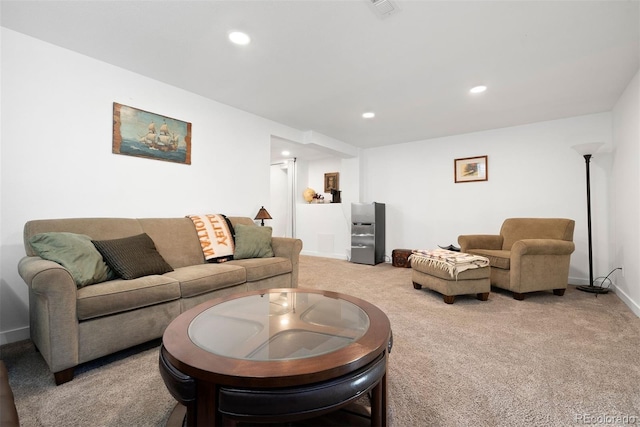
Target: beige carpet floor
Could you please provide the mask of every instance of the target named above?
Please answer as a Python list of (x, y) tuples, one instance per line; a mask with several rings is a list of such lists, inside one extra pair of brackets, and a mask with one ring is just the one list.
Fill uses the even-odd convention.
[[(389, 424), (394, 427), (415, 426), (562, 426), (600, 423), (611, 425), (640, 424), (640, 320), (612, 293), (596, 297), (570, 287), (562, 298), (545, 291), (529, 294), (524, 301), (515, 301), (508, 292), (493, 289), (488, 301), (482, 302), (471, 296), (458, 296), (454, 305), (445, 304), (439, 294), (425, 289), (415, 291), (411, 283), (411, 270), (384, 265), (365, 266), (332, 259), (302, 256), (299, 286), (343, 292), (370, 301), (387, 313), (394, 331), (394, 346), (389, 359)], [(0, 356), (7, 364), (22, 426), (163, 426), (175, 403), (166, 390), (157, 369), (157, 342), (81, 366), (72, 382), (56, 387), (42, 359), (28, 340), (0, 347)]]

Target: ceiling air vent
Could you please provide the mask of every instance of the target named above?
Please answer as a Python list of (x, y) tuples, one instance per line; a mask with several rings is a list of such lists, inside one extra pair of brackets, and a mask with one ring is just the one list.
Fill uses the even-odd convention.
[(389, 0), (370, 0), (371, 3), (376, 14), (384, 18), (389, 16), (395, 14), (398, 10), (395, 4), (394, 4)]

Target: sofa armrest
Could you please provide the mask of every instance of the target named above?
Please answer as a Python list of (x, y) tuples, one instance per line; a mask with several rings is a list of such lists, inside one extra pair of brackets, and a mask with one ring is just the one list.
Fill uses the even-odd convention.
[(511, 257), (527, 255), (569, 255), (573, 253), (575, 249), (575, 245), (574, 242), (562, 240), (550, 239), (524, 239), (515, 242), (511, 249)]
[(23, 257), (18, 264), (18, 272), (29, 288), (30, 337), (49, 366), (50, 370), (55, 373), (77, 365), (79, 360), (78, 351), (78, 341), (79, 331), (77, 313), (77, 287), (69, 271), (57, 263), (37, 257)]
[(292, 266), (292, 287), (297, 287), (298, 282), (299, 264), (299, 255), (302, 249), (302, 241), (299, 239), (280, 237), (272, 237), (272, 247), (274, 254), (274, 256), (287, 258), (291, 260)]
[(503, 237), (500, 235), (460, 235), (458, 238), (458, 242), (461, 248), (461, 252), (465, 252), (470, 249), (479, 249), (500, 250), (502, 249)]
[(282, 257), (291, 259), (298, 258), (302, 248), (302, 241), (299, 239), (288, 238), (282, 237), (272, 237), (272, 247), (275, 257)]

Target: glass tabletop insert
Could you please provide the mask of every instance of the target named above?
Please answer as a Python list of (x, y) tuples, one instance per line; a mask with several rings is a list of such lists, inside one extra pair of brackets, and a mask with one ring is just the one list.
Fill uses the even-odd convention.
[(205, 310), (193, 319), (188, 328), (189, 337), (195, 345), (211, 353), (230, 358), (269, 361), (312, 357), (335, 351), (346, 346), (362, 337), (369, 329), (369, 317), (360, 307), (348, 301), (316, 293), (290, 290), (281, 290), (272, 292), (233, 299), (213, 306)]

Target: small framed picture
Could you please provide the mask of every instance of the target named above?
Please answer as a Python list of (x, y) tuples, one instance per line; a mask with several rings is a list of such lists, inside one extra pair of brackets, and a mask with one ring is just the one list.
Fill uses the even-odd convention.
[(333, 190), (339, 190), (339, 173), (337, 172), (334, 172), (330, 173), (325, 173), (324, 176), (324, 193), (331, 193), (332, 188)]
[(480, 156), (456, 159), (454, 161), (454, 177), (455, 183), (482, 181), (488, 181), (488, 157), (486, 156)]

